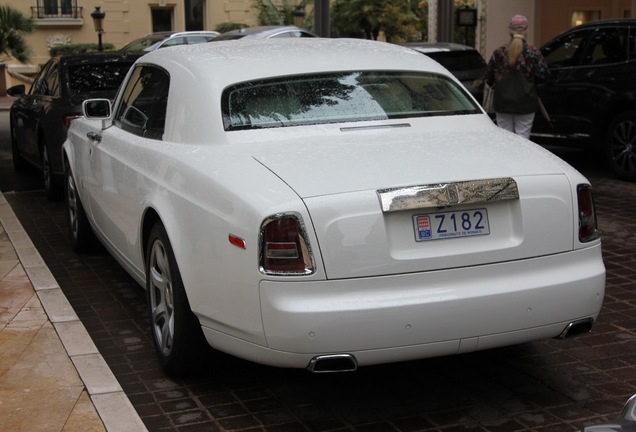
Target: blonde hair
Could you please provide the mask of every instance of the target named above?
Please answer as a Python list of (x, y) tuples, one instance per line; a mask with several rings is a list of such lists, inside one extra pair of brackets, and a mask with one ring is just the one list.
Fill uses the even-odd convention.
[(508, 63), (510, 66), (514, 66), (517, 62), (520, 55), (523, 49), (523, 40), (525, 39), (526, 31), (510, 31), (511, 39), (507, 49)]

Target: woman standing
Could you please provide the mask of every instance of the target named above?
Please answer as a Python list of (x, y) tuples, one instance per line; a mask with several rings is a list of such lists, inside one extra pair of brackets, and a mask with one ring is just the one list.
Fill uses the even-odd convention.
[(500, 127), (524, 137), (529, 138), (538, 104), (538, 98), (536, 84), (547, 79), (548, 73), (547, 65), (540, 51), (526, 42), (528, 20), (523, 15), (514, 15), (509, 23), (510, 39), (509, 43), (495, 50), (488, 64), (486, 83), (494, 89), (494, 107), (497, 123)]

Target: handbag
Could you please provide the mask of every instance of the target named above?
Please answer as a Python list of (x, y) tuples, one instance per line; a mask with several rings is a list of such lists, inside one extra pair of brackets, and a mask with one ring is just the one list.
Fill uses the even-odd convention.
[(497, 112), (512, 114), (527, 114), (536, 112), (538, 108), (537, 98), (538, 99), (536, 86), (533, 80), (529, 80), (520, 70), (512, 70), (496, 83), (497, 91), (493, 96), (494, 110)]
[(485, 83), (484, 85), (483, 96), (482, 106), (484, 110), (488, 113), (494, 113), (494, 88)]

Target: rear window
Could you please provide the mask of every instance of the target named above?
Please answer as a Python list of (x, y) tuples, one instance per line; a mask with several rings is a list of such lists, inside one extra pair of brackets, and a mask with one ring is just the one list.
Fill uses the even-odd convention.
[(116, 91), (119, 87), (131, 66), (132, 63), (118, 63), (109, 64), (97, 63), (68, 66), (68, 70), (69, 78), (68, 82), (70, 92), (75, 95), (94, 93), (108, 91)]
[(279, 77), (267, 80), (241, 83), (225, 90), (221, 99), (225, 130), (238, 130), (347, 122), (480, 113), (480, 109), (455, 82), (442, 75), (413, 72), (387, 72), (362, 71), (355, 72)]

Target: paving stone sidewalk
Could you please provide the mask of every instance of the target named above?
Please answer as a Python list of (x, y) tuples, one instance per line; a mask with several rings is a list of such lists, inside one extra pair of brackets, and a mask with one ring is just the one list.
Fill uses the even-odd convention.
[(3, 195), (0, 192), (0, 431), (93, 432), (145, 431), (145, 427), (117, 381), (18, 220)]

